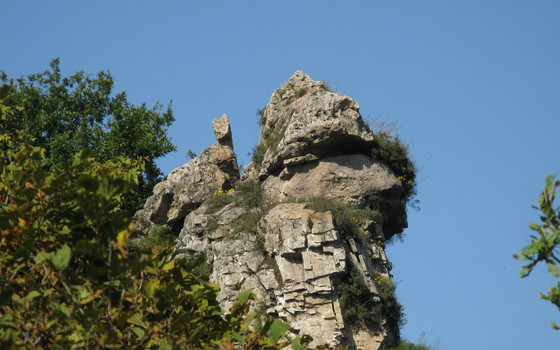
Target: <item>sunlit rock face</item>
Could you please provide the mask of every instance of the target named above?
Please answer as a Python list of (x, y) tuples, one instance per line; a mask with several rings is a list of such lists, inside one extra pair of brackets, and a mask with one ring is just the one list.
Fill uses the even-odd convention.
[(172, 171), (165, 180), (157, 184), (154, 188), (152, 196), (148, 198), (143, 208), (135, 214), (135, 220), (137, 227), (146, 234), (156, 225), (160, 224), (175, 225), (182, 225), (184, 219), (189, 212), (199, 207), (213, 193), (221, 188), (226, 190), (232, 188), (239, 180), (239, 171), (233, 146), (232, 137), (228, 116), (224, 114), (221, 118), (214, 120), (212, 124), (217, 142), (203, 150), (198, 157)]
[[(391, 264), (384, 253), (385, 241), (408, 226), (402, 184), (385, 164), (371, 159), (370, 152), (374, 146), (372, 129), (362, 120), (357, 101), (333, 92), (322, 82), (314, 81), (303, 72), (297, 72), (273, 93), (270, 101), (262, 113), (260, 137), (255, 156), (239, 178), (229, 124), (226, 116), (214, 121), (213, 125), (218, 142), (208, 148), (192, 161), (173, 171), (164, 182), (158, 184), (143, 210), (137, 216), (141, 227), (150, 227), (156, 224), (182, 223), (175, 247), (176, 257), (205, 257), (211, 269), (210, 279), (220, 286), (219, 301), (227, 311), (241, 290), (252, 289), (260, 301), (255, 307), (260, 311), (282, 319), (292, 326), (292, 335), (307, 334), (313, 337), (311, 346), (344, 344), (356, 349), (375, 349), (398, 338), (398, 330), (382, 311), (369, 327), (352, 321), (348, 308), (348, 286), (358, 280), (363, 292), (370, 297), (366, 300), (351, 299), (351, 303), (364, 303), (365, 309), (382, 310), (383, 294), (379, 287), (381, 281), (390, 281)], [(264, 200), (258, 207), (247, 205), (247, 187), (252, 194), (262, 193)], [(225, 190), (236, 188), (232, 194), (215, 194), (220, 189)], [(216, 196), (226, 196), (223, 203), (216, 206)], [(379, 214), (369, 217), (357, 214), (364, 212), (372, 214), (374, 209)], [(344, 209), (331, 203), (345, 203)]]

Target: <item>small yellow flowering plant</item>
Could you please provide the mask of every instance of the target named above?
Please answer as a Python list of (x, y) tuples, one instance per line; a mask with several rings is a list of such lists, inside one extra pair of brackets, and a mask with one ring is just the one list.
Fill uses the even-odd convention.
[(213, 196), (220, 196), (218, 195), (233, 193), (235, 191), (232, 187), (231, 189), (225, 191), (221, 188), (219, 189), (213, 193)]

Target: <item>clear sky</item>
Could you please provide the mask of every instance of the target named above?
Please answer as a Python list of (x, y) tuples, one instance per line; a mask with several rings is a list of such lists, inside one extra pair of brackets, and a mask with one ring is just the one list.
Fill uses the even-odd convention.
[(210, 122), (226, 112), (231, 119), (235, 150), (241, 163), (249, 163), (248, 153), (258, 141), (257, 110), (267, 103), (272, 92), (297, 70), (303, 70), (314, 79), (327, 81), (336, 91), (358, 100), (364, 119), (377, 118), (398, 123), (400, 137), (407, 142), (420, 170), (418, 187), (421, 211), (411, 211), (405, 239), (388, 247), (398, 294), (409, 320), (402, 333), (413, 342), (425, 331), (427, 341), (443, 350), (502, 349), (560, 349), (560, 332), (551, 330), (550, 321), (560, 321), (560, 314), (553, 304), (538, 298), (552, 283), (543, 266), (523, 281), (519, 276), (520, 264), (511, 257), (528, 242), (528, 222), (538, 221), (538, 212), (530, 208), (537, 200), (547, 174), (560, 171), (560, 1), (550, 1), (408, 1), (398, 0), (374, 1), (14, 1), (0, 0), (0, 68), (13, 77), (46, 71), (52, 58), (60, 57), (63, 73), (111, 71), (116, 83), (115, 92), (125, 90), (133, 104), (173, 101), (176, 123), (168, 130), (179, 150), (158, 162), (165, 174), (187, 161), (186, 150), (200, 151), (215, 141)]

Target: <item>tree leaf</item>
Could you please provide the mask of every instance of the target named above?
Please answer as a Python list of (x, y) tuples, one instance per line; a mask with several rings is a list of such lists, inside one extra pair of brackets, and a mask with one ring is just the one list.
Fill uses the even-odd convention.
[(127, 319), (127, 322), (134, 325), (139, 326), (145, 329), (147, 328), (147, 326), (143, 319), (142, 315), (138, 313), (135, 313)]
[(176, 261), (172, 260), (171, 261), (165, 264), (162, 268), (163, 271), (166, 272), (170, 271), (171, 270), (175, 267), (175, 262)]
[(39, 264), (43, 264), (46, 262), (51, 261), (54, 254), (55, 253), (41, 251), (34, 256), (34, 259), (35, 263)]
[(283, 322), (277, 319), (275, 320), (274, 320), (270, 327), (269, 334), (270, 340), (270, 344), (276, 344), (280, 338), (282, 338), (290, 328), (291, 328), (289, 324)]
[(57, 250), (53, 258), (52, 257), (52, 262), (54, 267), (59, 270), (65, 270), (68, 266), (70, 262), (71, 258), (71, 248), (67, 245), (66, 244)]
[(251, 289), (250, 289), (248, 290), (247, 290), (240, 292), (237, 299), (240, 305), (242, 306), (246, 304), (249, 299), (252, 295), (253, 294)]
[(560, 268), (556, 263), (552, 262), (547, 262), (547, 267), (550, 274), (554, 277), (560, 278)]

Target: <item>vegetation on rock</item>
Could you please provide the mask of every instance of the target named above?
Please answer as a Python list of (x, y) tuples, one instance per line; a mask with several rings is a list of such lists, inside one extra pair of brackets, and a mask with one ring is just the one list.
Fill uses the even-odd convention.
[[(391, 335), (392, 333), (397, 343), (400, 341), (400, 328), (406, 321), (402, 312), (403, 308), (398, 302), (395, 293), (395, 284), (387, 277), (378, 274), (374, 279), (379, 293), (378, 296), (371, 292), (364, 280), (357, 267), (350, 263), (347, 272), (339, 285), (340, 297), (340, 303), (344, 318), (353, 330), (366, 329), (372, 332), (380, 332), (384, 326)], [(384, 319), (387, 323), (382, 325), (380, 321)], [(376, 301), (377, 296), (380, 300)]]
[(371, 209), (362, 209), (356, 208), (351, 205), (334, 199), (323, 197), (314, 197), (306, 199), (301, 199), (299, 201), (308, 202), (307, 208), (322, 212), (330, 211), (333, 215), (336, 227), (339, 232), (346, 237), (350, 237), (365, 241), (370, 238), (371, 234), (368, 230), (362, 227), (364, 223), (370, 222), (374, 225), (376, 230), (380, 230), (383, 222), (383, 216), (379, 211)]
[(415, 198), (416, 194), (416, 179), (417, 169), (414, 163), (409, 156), (408, 148), (399, 138), (399, 137), (388, 132), (380, 132), (374, 135), (375, 146), (371, 150), (371, 155), (372, 159), (379, 161), (387, 165), (395, 174), (404, 187), (403, 196), (410, 207), (418, 209), (418, 202)]
[(351, 328), (358, 330), (361, 329), (367, 329), (373, 332), (377, 332), (382, 330), (381, 321), (382, 315), (380, 307), (375, 300), (375, 296), (366, 285), (364, 280), (357, 267), (349, 263), (347, 274), (343, 279), (339, 285), (340, 297), (340, 304), (344, 318)]

